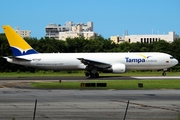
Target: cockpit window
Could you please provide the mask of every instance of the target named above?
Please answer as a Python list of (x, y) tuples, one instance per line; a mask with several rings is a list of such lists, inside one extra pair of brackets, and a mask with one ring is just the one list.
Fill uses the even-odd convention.
[(174, 59), (175, 58), (171, 56), (170, 59)]

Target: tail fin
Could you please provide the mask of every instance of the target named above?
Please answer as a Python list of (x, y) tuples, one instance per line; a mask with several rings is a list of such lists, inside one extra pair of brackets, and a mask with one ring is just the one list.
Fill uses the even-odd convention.
[(6, 26), (3, 26), (4, 31), (8, 41), (11, 49), (14, 56), (19, 56), (33, 54), (37, 54), (38, 52), (33, 49), (21, 36), (12, 29), (9, 25), (4, 25)]

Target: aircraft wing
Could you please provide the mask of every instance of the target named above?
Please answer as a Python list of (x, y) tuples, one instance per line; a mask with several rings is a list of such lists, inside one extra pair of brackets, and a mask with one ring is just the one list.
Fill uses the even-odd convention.
[(79, 60), (85, 65), (95, 67), (103, 69), (101, 68), (107, 68), (111, 67), (111, 64), (106, 63), (92, 60), (87, 59), (83, 58), (76, 58)]

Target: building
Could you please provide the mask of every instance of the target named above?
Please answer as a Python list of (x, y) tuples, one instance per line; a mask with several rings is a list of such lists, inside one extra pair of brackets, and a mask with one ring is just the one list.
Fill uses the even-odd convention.
[(111, 40), (115, 43), (119, 43), (119, 39), (120, 41), (119, 36), (119, 35), (115, 36), (111, 36), (110, 39)]
[(123, 40), (122, 39), (119, 35), (116, 36), (112, 36), (111, 35), (110, 40), (113, 40), (111, 41), (117, 44), (119, 44), (125, 41)]
[(29, 30), (20, 30), (20, 26), (19, 28), (18, 26), (16, 31), (15, 29), (16, 33), (18, 33), (21, 37), (25, 38), (23, 37), (30, 37), (31, 35), (31, 31)]
[(71, 31), (73, 23), (71, 22), (65, 22), (67, 23), (63, 26), (62, 26), (59, 24), (57, 25), (53, 23), (54, 24), (48, 24), (50, 25), (46, 26), (45, 30), (46, 32), (46, 37), (52, 38), (59, 39), (59, 32)]
[(97, 36), (97, 33), (93, 32), (93, 22), (87, 22), (87, 25), (83, 23), (76, 24), (72, 22), (65, 22), (67, 23), (63, 26), (54, 24), (50, 24), (47, 26), (46, 27), (46, 37), (53, 38), (60, 40), (66, 40), (66, 38), (73, 38), (82, 36), (83, 37), (87, 39), (91, 38), (89, 37), (93, 37)]
[[(119, 41), (122, 42), (122, 41), (127, 42), (133, 43), (137, 42), (144, 43), (150, 43), (161, 40), (164, 40), (168, 42), (172, 42), (180, 37), (176, 34), (174, 34), (176, 33), (172, 31), (167, 34), (158, 34), (142, 35), (126, 35), (121, 38), (119, 38)], [(118, 42), (114, 41), (116, 42), (114, 43), (120, 43)]]

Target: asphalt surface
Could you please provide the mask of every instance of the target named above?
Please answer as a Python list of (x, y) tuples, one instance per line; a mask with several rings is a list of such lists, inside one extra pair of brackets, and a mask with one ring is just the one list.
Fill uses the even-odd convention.
[(6, 80), (4, 81), (11, 80), (9, 81), (14, 80), (14, 81), (18, 80), (16, 81), (24, 80), (22, 81), (29, 80), (91, 80), (95, 79), (98, 80), (96, 79), (101, 80), (139, 80), (137, 79), (141, 80), (145, 80), (160, 79), (166, 80), (167, 79), (180, 79), (180, 76), (101, 76), (98, 78), (89, 78), (82, 76), (64, 76), (52, 77), (47, 76), (45, 77), (0, 77), (0, 81)]
[(59, 119), (68, 120), (118, 120), (123, 119), (128, 99), (130, 102), (127, 113), (126, 120), (162, 120), (176, 120), (178, 115), (180, 114), (180, 90), (99, 90), (101, 91), (93, 90), (47, 90), (27, 89), (5, 88), (0, 88), (0, 120), (11, 120), (13, 117), (17, 120), (32, 120), (35, 101), (37, 98), (36, 120), (61, 120)]
[[(180, 113), (180, 90), (53, 90), (31, 89), (6, 88), (0, 87), (0, 120), (12, 120), (13, 117), (16, 120), (32, 120), (34, 111), (35, 100), (37, 99), (36, 120), (90, 120), (122, 120), (125, 112), (128, 99), (130, 103), (127, 111), (126, 120), (177, 120), (177, 118)], [(0, 82), (10, 82), (31, 81), (38, 80), (35, 78), (30, 80), (28, 79), (10, 79), (5, 80), (1, 79)], [(68, 77), (70, 78), (64, 77), (68, 80), (76, 80), (80, 78)], [(57, 79), (51, 78), (45, 80), (59, 80)], [(40, 80), (44, 80), (43, 78)]]

